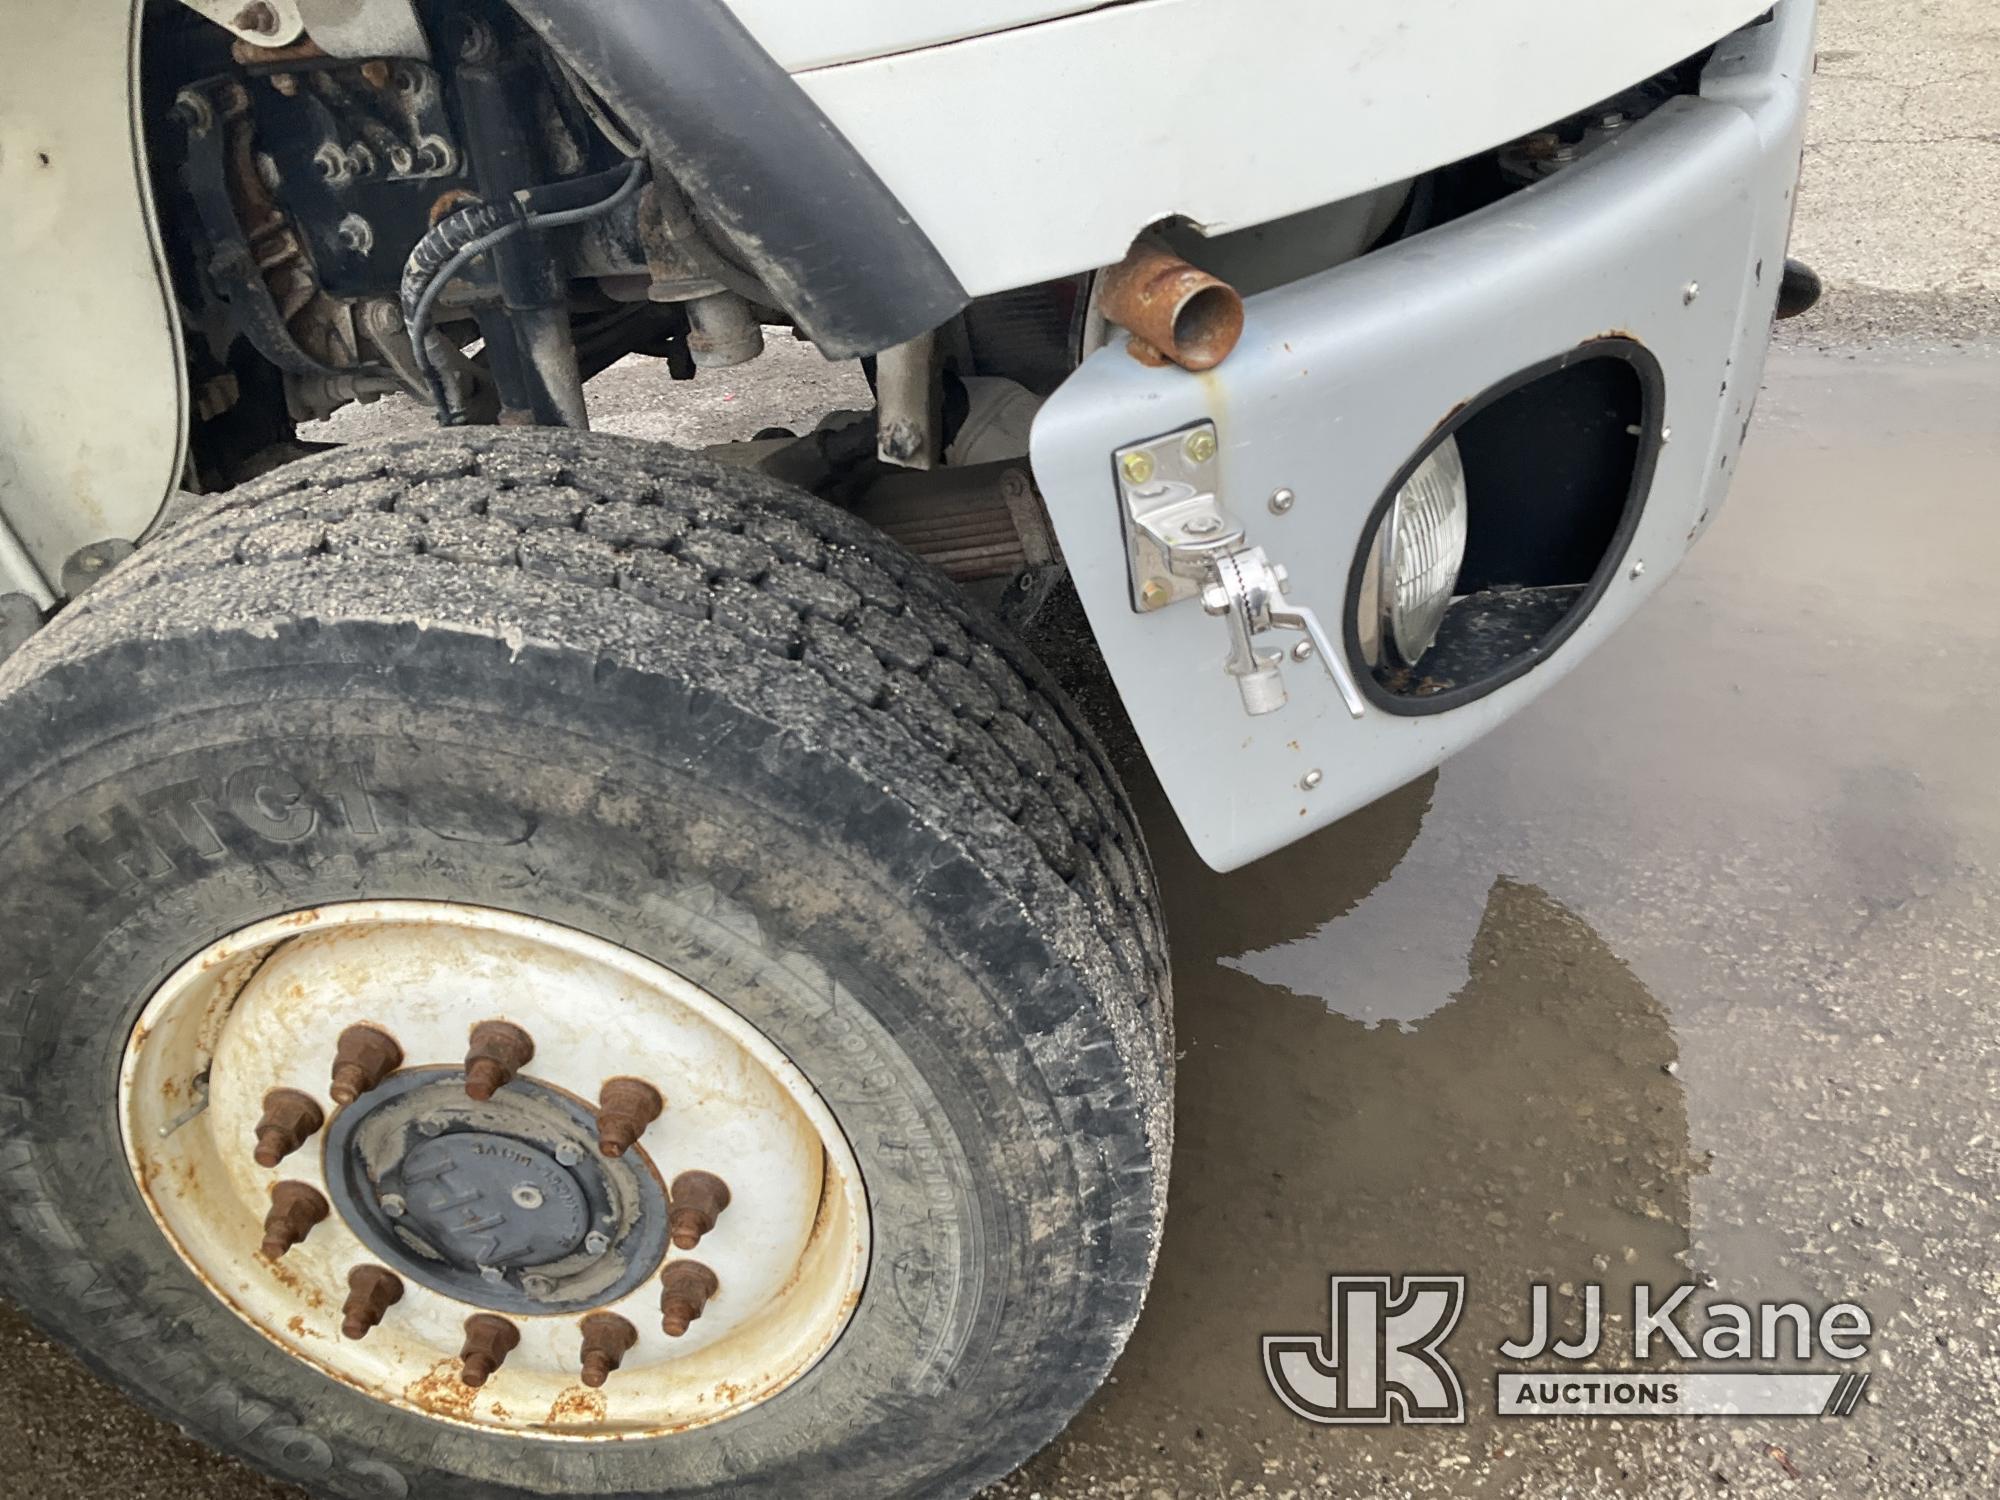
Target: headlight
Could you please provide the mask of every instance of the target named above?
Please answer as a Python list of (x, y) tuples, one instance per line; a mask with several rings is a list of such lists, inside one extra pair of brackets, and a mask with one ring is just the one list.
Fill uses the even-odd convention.
[(1395, 665), (1414, 666), (1433, 643), (1452, 600), (1467, 542), (1467, 491), (1457, 441), (1447, 436), (1423, 461), (1397, 493), (1378, 529), (1361, 581), (1357, 624), (1363, 656), (1372, 664), (1379, 664), (1386, 653)]

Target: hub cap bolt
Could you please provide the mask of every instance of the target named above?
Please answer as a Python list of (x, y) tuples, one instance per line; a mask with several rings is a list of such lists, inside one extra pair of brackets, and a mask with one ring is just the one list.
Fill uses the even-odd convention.
[(402, 1196), (397, 1194), (385, 1194), (379, 1200), (380, 1206), (385, 1214), (392, 1218), (399, 1218), (405, 1214), (407, 1206)]
[(512, 1080), (534, 1055), (534, 1044), (528, 1033), (508, 1021), (479, 1022), (472, 1028), (465, 1068), (466, 1093), (475, 1100), (486, 1101), (501, 1087)]
[(609, 1248), (610, 1244), (608, 1237), (599, 1231), (591, 1231), (585, 1238), (585, 1248), (588, 1253), (595, 1256), (604, 1254)]
[(638, 1332), (630, 1322), (614, 1314), (599, 1312), (585, 1317), (581, 1324), (582, 1341), (582, 1383), (594, 1389), (604, 1386), (610, 1373), (619, 1368), (623, 1357), (637, 1342)]
[(348, 1275), (349, 1294), (343, 1309), (342, 1335), (351, 1340), (360, 1340), (381, 1322), (387, 1310), (401, 1300), (404, 1294), (403, 1282), (394, 1274), (381, 1266), (361, 1265), (353, 1268)]
[(546, 1298), (554, 1293), (555, 1283), (547, 1277), (533, 1274), (528, 1274), (521, 1277), (521, 1287), (524, 1293), (535, 1298)]
[(634, 1145), (647, 1126), (659, 1117), (663, 1109), (663, 1099), (656, 1089), (637, 1079), (620, 1077), (608, 1080), (601, 1088), (598, 1118), (599, 1148), (604, 1157), (619, 1158)]
[(690, 1250), (696, 1247), (704, 1236), (713, 1230), (720, 1215), (729, 1206), (731, 1199), (730, 1189), (722, 1179), (705, 1171), (694, 1170), (680, 1173), (671, 1183), (669, 1223), (672, 1242), (677, 1249)]
[(680, 1337), (686, 1333), (692, 1322), (701, 1317), (706, 1302), (719, 1291), (719, 1281), (714, 1271), (698, 1261), (677, 1260), (669, 1263), (662, 1275), (662, 1329), (670, 1337)]
[(493, 1373), (499, 1369), (508, 1355), (520, 1342), (520, 1331), (511, 1321), (493, 1314), (476, 1314), (467, 1318), (464, 1324), (465, 1339), (461, 1353), (461, 1380), (467, 1386), (476, 1388), (484, 1385)]
[(505, 1280), (505, 1271), (499, 1266), (481, 1266), (480, 1271), (481, 1278), (490, 1284), (502, 1284)]
[(324, 1122), (323, 1112), (311, 1096), (295, 1089), (282, 1088), (268, 1092), (263, 1101), (263, 1115), (255, 1129), (256, 1139), (254, 1158), (261, 1167), (274, 1168), (319, 1130)]
[(314, 1227), (329, 1216), (330, 1208), (325, 1197), (309, 1184), (286, 1180), (275, 1185), (271, 1192), (271, 1208), (264, 1221), (262, 1251), (267, 1258), (274, 1260), (281, 1258), (295, 1245), (303, 1241)]
[(558, 1163), (566, 1167), (574, 1167), (580, 1163), (583, 1154), (580, 1149), (568, 1142), (557, 1145), (554, 1153)]
[(361, 1095), (373, 1089), (403, 1064), (403, 1053), (398, 1043), (385, 1032), (369, 1025), (354, 1025), (343, 1031), (338, 1040), (329, 1093), (338, 1104), (350, 1105)]

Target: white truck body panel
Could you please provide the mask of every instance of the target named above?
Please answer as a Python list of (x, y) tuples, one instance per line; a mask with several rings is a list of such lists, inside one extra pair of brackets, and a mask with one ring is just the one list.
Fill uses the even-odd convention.
[(804, 3), (800, 0), (730, 0), (730, 7), (765, 50), (790, 72), (915, 50), (1086, 11), (1119, 0), (949, 0), (853, 0), (837, 4)]
[(0, 323), (6, 356), (0, 359), (0, 593), (19, 590), (46, 604), (68, 556), (107, 538), (135, 539), (150, 524), (176, 483), (184, 440), (186, 403), (178, 326), (159, 256), (147, 170), (132, 111), (136, 42), (129, 0), (44, 6), (29, 0), (3, 0), (0, 10), (0, 267)]
[[(1212, 234), (1246, 227), (1379, 188), (1506, 142), (1620, 91), (1708, 46), (1768, 8), (1768, 0), (1628, 0), (1621, 4), (1565, 4), (1547, 0), (1395, 0), (1130, 0), (1104, 9), (961, 41), (798, 73), (800, 82), (925, 228), (969, 292), (985, 294), (1116, 262), (1146, 225), (1180, 214)], [(906, 7), (898, 0), (827, 10), (855, 28)], [(736, 0), (747, 22), (780, 0)]]

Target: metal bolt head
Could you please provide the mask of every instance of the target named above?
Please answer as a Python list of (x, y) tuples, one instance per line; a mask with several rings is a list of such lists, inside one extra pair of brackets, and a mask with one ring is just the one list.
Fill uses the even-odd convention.
[(1171, 586), (1161, 579), (1147, 579), (1141, 589), (1141, 603), (1147, 610), (1156, 610), (1165, 606), (1172, 598)]
[(600, 1153), (609, 1158), (622, 1157), (637, 1141), (648, 1125), (660, 1117), (665, 1103), (658, 1090), (641, 1080), (628, 1077), (608, 1079), (601, 1087), (597, 1120)]
[(730, 1205), (731, 1193), (727, 1183), (712, 1173), (694, 1170), (680, 1173), (669, 1186), (670, 1206), (669, 1220), (672, 1243), (680, 1250), (691, 1250), (713, 1229), (721, 1214)]
[(351, 1269), (348, 1278), (349, 1294), (343, 1308), (342, 1334), (347, 1339), (360, 1340), (381, 1322), (388, 1309), (400, 1301), (405, 1293), (403, 1283), (394, 1273), (378, 1265), (360, 1265)]
[(382, 1195), (379, 1200), (379, 1205), (384, 1213), (391, 1218), (400, 1218), (407, 1212), (407, 1205), (402, 1196), (394, 1193)]
[(1315, 768), (1308, 771), (1301, 779), (1299, 784), (1303, 790), (1310, 791), (1320, 786), (1324, 778), (1321, 770)]
[(529, 1210), (539, 1209), (545, 1200), (543, 1194), (537, 1186), (529, 1183), (516, 1184), (510, 1193), (511, 1201), (518, 1207)]
[(1155, 472), (1155, 464), (1151, 455), (1143, 451), (1136, 451), (1125, 454), (1120, 461), (1121, 470), (1128, 483), (1135, 485), (1143, 485), (1151, 481)]
[(1295, 493), (1289, 488), (1281, 487), (1273, 492), (1268, 502), (1268, 508), (1274, 514), (1286, 514), (1292, 509), (1296, 501)]
[(269, 36), (279, 30), (281, 21), (274, 7), (265, 0), (254, 0), (251, 4), (245, 6), (235, 17), (232, 24), (235, 29)]
[(392, 1037), (378, 1028), (363, 1024), (347, 1027), (338, 1038), (329, 1091), (331, 1097), (341, 1105), (353, 1104), (359, 1096), (374, 1089), (392, 1072), (401, 1066), (403, 1059), (402, 1049)]
[(483, 1279), (490, 1284), (502, 1284), (505, 1280), (505, 1271), (499, 1266), (480, 1266), (479, 1273)]
[(271, 1260), (282, 1258), (290, 1248), (304, 1240), (315, 1226), (329, 1217), (331, 1210), (326, 1198), (309, 1184), (294, 1181), (276, 1183), (271, 1192), (271, 1206), (263, 1225), (262, 1253)]
[(573, 1167), (579, 1164), (583, 1156), (582, 1151), (575, 1145), (565, 1142), (557, 1145), (554, 1152), (557, 1162), (566, 1167)]
[(417, 1128), (419, 1133), (427, 1137), (436, 1137), (444, 1133), (445, 1125), (441, 1120), (428, 1118), (418, 1121)]
[(663, 1330), (670, 1338), (685, 1335), (692, 1322), (701, 1316), (706, 1303), (719, 1289), (719, 1280), (714, 1271), (700, 1262), (689, 1260), (669, 1261), (661, 1276), (662, 1291), (661, 1304)]
[(1311, 639), (1302, 639), (1293, 646), (1290, 653), (1293, 660), (1299, 662), (1309, 661), (1314, 656), (1314, 647)]
[(297, 1089), (282, 1088), (272, 1090), (264, 1096), (262, 1116), (255, 1128), (254, 1158), (261, 1167), (274, 1168), (322, 1127), (324, 1116), (317, 1102), (309, 1095)]
[(1194, 516), (1187, 521), (1183, 529), (1190, 535), (1199, 536), (1211, 535), (1221, 530), (1223, 525), (1220, 517), (1211, 514)]
[(546, 1298), (553, 1294), (556, 1284), (548, 1277), (536, 1274), (524, 1274), (521, 1278), (521, 1287), (524, 1293), (533, 1298)]
[(638, 1342), (638, 1332), (630, 1322), (614, 1314), (598, 1312), (583, 1318), (580, 1327), (582, 1338), (582, 1379), (584, 1384), (594, 1389), (604, 1385), (610, 1373), (619, 1368), (623, 1358)]
[(584, 1245), (586, 1252), (593, 1256), (603, 1255), (610, 1248), (610, 1240), (603, 1232), (594, 1230), (586, 1235)]
[(1205, 464), (1215, 457), (1217, 450), (1217, 439), (1213, 432), (1204, 428), (1189, 433), (1183, 442), (1183, 452), (1188, 461), (1197, 465)]
[(462, 1349), (460, 1378), (465, 1385), (476, 1388), (483, 1385), (502, 1364), (509, 1353), (519, 1344), (521, 1335), (517, 1327), (506, 1319), (492, 1314), (480, 1313), (467, 1318), (464, 1325), (465, 1340)]
[(341, 245), (352, 253), (365, 255), (373, 248), (375, 236), (372, 225), (360, 215), (350, 213), (341, 220), (337, 228), (336, 236)]
[(532, 1038), (521, 1028), (504, 1020), (476, 1023), (471, 1029), (465, 1068), (465, 1090), (473, 1100), (485, 1102), (532, 1060), (534, 1049)]

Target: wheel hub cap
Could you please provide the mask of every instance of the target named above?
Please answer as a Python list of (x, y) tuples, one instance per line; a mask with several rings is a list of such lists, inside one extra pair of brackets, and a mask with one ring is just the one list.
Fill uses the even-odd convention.
[(658, 1176), (630, 1158), (608, 1161), (597, 1150), (595, 1118), (576, 1101), (522, 1077), (483, 1103), (468, 1099), (460, 1069), (399, 1073), (336, 1115), (327, 1135), (328, 1195), (336, 1212), (389, 1269), (473, 1306), (505, 1313), (539, 1314), (590, 1310), (624, 1297), (656, 1274), (665, 1250), (669, 1205)]
[(144, 1008), (124, 1054), (119, 1097), (127, 1158), (148, 1208), (187, 1265), (223, 1302), (278, 1348), (377, 1399), (472, 1428), (583, 1441), (657, 1434), (727, 1419), (798, 1381), (834, 1344), (859, 1301), (870, 1255), (866, 1197), (854, 1157), (832, 1114), (795, 1064), (732, 1008), (671, 970), (587, 934), (516, 915), (449, 903), (383, 902), (330, 906), (260, 923), (211, 946), (171, 976)]

